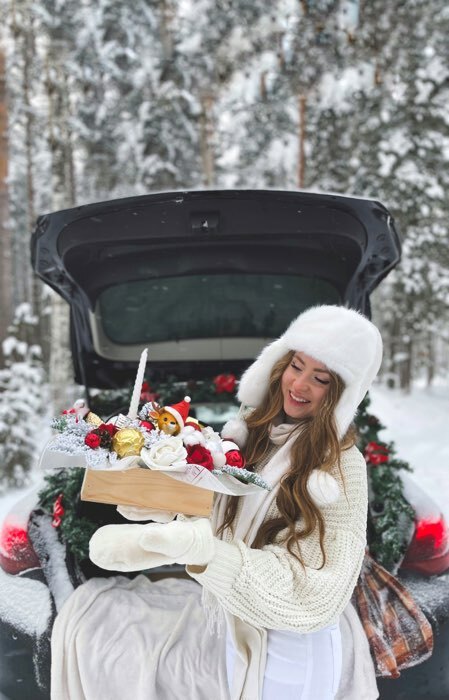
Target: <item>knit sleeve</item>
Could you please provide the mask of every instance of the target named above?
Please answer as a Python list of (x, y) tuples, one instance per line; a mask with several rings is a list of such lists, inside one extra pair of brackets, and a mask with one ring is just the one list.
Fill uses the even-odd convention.
[(346, 494), (340, 481), (342, 493), (338, 503), (323, 509), (326, 531), (324, 543), (326, 561), (323, 567), (318, 532), (301, 541), (301, 550), (304, 566), (289, 552), (283, 543), (268, 545), (259, 550), (250, 548), (241, 541), (225, 542), (216, 538), (215, 555), (202, 573), (195, 573), (187, 568), (189, 574), (216, 596), (226, 610), (254, 626), (303, 632), (315, 631), (335, 621), (349, 602), (362, 565), (365, 547), (367, 500), (366, 465), (358, 450), (342, 458), (342, 469), (344, 473)]

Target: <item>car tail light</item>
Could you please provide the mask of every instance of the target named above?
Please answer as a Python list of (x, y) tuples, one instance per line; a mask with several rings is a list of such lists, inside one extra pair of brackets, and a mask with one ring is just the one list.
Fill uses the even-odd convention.
[(11, 514), (5, 518), (0, 530), (0, 565), (4, 571), (10, 574), (17, 574), (27, 569), (34, 568), (40, 566), (38, 558), (29, 539), (27, 528), (27, 523), (16, 517)]
[(448, 526), (442, 514), (438, 516), (420, 519), (416, 521), (414, 534), (403, 561), (401, 567), (405, 569), (412, 570), (429, 575), (439, 574), (449, 569), (449, 533)]

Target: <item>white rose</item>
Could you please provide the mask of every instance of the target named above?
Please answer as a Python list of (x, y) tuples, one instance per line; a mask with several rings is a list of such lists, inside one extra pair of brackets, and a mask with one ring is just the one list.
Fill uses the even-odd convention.
[(181, 436), (169, 436), (152, 445), (149, 449), (145, 448), (141, 450), (141, 457), (147, 466), (152, 469), (170, 471), (184, 471), (187, 463), (186, 459), (187, 455), (187, 451), (184, 447)]

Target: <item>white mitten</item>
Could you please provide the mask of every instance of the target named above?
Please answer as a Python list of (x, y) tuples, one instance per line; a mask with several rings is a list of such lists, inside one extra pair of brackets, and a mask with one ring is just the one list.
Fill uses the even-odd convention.
[(117, 505), (117, 511), (125, 518), (132, 521), (144, 521), (151, 520), (158, 523), (167, 523), (172, 521), (176, 517), (177, 513), (175, 512), (168, 512), (136, 506)]
[(92, 562), (104, 569), (118, 571), (138, 571), (175, 563), (197, 565), (206, 565), (211, 559), (214, 553), (214, 538), (209, 520), (203, 518), (184, 522), (174, 521), (167, 524), (152, 523), (145, 525), (132, 524), (128, 525), (108, 525), (97, 530), (91, 538), (89, 555)]

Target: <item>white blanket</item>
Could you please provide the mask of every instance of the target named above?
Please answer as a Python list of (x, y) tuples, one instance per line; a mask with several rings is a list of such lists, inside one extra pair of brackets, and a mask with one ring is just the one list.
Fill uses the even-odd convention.
[(75, 591), (66, 602), (56, 619), (52, 636), (51, 700), (181, 700), (228, 700), (225, 662), (224, 639), (210, 636), (207, 631), (200, 600), (201, 588), (195, 581), (171, 578), (152, 583), (143, 574), (131, 581), (121, 576), (91, 579)]

